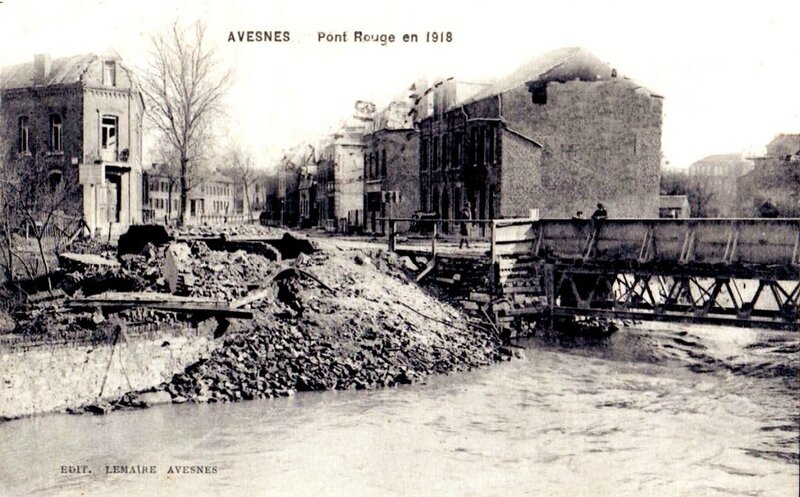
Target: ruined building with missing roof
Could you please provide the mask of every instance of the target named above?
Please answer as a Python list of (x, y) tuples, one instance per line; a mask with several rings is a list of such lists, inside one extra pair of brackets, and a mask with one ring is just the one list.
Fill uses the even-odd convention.
[(4, 162), (7, 167), (36, 167), (48, 176), (46, 183), (53, 189), (68, 187), (71, 197), (58, 210), (70, 210), (82, 217), (91, 235), (106, 236), (123, 232), (130, 224), (141, 220), (141, 161), (144, 102), (130, 72), (115, 54), (103, 55), (87, 54), (51, 60), (47, 55), (37, 55), (32, 62), (3, 67), (0, 79), (0, 109), (3, 123), (2, 138), (6, 144)]
[(598, 201), (605, 204), (611, 217), (658, 217), (662, 111), (662, 98), (619, 74), (607, 64), (578, 47), (554, 51), (525, 65), (505, 79), (463, 96), (456, 81), (443, 81), (433, 88), (433, 114), (420, 121), (419, 169), (420, 179), (420, 208), (446, 219), (456, 219), (466, 201), (470, 203), (473, 219), (526, 217), (537, 212), (541, 217), (569, 217), (577, 211), (591, 212)]

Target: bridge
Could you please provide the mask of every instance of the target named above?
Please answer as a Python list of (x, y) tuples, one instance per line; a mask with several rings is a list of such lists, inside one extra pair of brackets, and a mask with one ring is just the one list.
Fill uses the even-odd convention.
[(509, 297), (527, 294), (540, 297), (529, 300), (535, 304), (500, 311), (509, 316), (549, 313), (554, 316), (599, 316), (624, 319), (670, 321), (791, 330), (800, 331), (800, 218), (784, 219), (612, 219), (595, 221), (578, 219), (513, 219), (492, 221), (490, 250), (495, 294)]

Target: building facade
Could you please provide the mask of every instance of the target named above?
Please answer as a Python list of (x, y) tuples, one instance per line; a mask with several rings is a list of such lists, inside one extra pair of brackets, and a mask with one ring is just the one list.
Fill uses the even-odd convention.
[(141, 221), (142, 153), (142, 127), (144, 108), (143, 96), (134, 82), (132, 73), (122, 64), (119, 55), (88, 54), (52, 60), (48, 55), (36, 55), (32, 62), (3, 67), (0, 82), (0, 110), (3, 122), (2, 137), (12, 145), (5, 153), (6, 165), (10, 168), (23, 163), (40, 168), (47, 176), (51, 185), (60, 185), (75, 192), (69, 202), (93, 235), (120, 234), (132, 223)]
[(781, 134), (771, 141), (764, 156), (753, 158), (755, 165), (750, 172), (737, 179), (737, 195), (738, 215), (742, 217), (758, 217), (767, 215), (785, 217), (800, 217), (800, 134)]
[(618, 76), (615, 70), (580, 48), (557, 50), (527, 64), (508, 77), (461, 101), (455, 81), (444, 82), (435, 90), (433, 115), (420, 121), (419, 169), (420, 181), (420, 209), (453, 220), (468, 202), (474, 219), (526, 217), (536, 213), (543, 217), (569, 217), (577, 211), (591, 212), (598, 201), (604, 204), (612, 217), (654, 217), (658, 216), (662, 111), (662, 98), (628, 79)]
[(363, 198), (364, 214), (363, 220), (365, 231), (375, 233), (379, 232), (384, 233), (387, 225), (380, 218), (411, 218), (419, 207), (419, 169), (418, 165), (419, 149), (418, 131), (412, 129), (395, 129), (383, 128), (366, 135), (363, 162), (364, 194)]
[(737, 179), (752, 170), (753, 162), (744, 158), (739, 154), (718, 154), (706, 157), (690, 165), (688, 171), (689, 177), (695, 186), (703, 190), (707, 198), (704, 208), (706, 217), (735, 217), (740, 210), (737, 201)]
[[(234, 206), (234, 181), (220, 174), (215, 174), (209, 177), (201, 179), (188, 190), (187, 197), (186, 225), (209, 224), (223, 224), (238, 215), (241, 220), (245, 217), (240, 213), (236, 213)], [(163, 165), (147, 169), (143, 174), (142, 218), (145, 222), (170, 225), (177, 223), (180, 217), (181, 207), (179, 182), (176, 176), (168, 173)]]
[(364, 137), (372, 122), (372, 112), (364, 112), (355, 115), (340, 126), (340, 130), (332, 135), (320, 148), (318, 160), (317, 177), (318, 226), (330, 231), (347, 231), (362, 226), (364, 216), (363, 195), (363, 161)]

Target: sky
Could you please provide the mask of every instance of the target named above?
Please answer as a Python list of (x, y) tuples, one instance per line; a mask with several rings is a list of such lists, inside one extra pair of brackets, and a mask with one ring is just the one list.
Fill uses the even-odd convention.
[[(534, 57), (560, 47), (581, 46), (664, 98), (662, 152), (671, 166), (680, 168), (711, 154), (741, 152), (756, 154), (778, 133), (800, 133), (800, 38), (797, 34), (800, 1), (721, 2), (711, 1), (675, 2), (551, 0), (547, 2), (496, 0), (472, 3), (410, 0), (386, 2), (345, 0), (311, 2), (276, 0), (251, 1), (109, 0), (2, 0), (0, 7), (0, 65), (29, 61), (35, 53), (48, 53), (55, 57), (92, 52), (117, 51), (128, 66), (141, 67), (147, 62), (148, 34), (167, 28), (176, 18), (182, 22), (203, 21), (223, 63), (234, 68), (236, 80), (226, 98), (227, 118), (219, 124), (221, 134), (251, 151), (262, 166), (272, 163), (293, 145), (325, 135), (353, 112), (355, 100), (371, 100), (380, 106), (406, 91), (411, 83), (420, 78), (454, 77), (466, 81), (484, 81), (502, 77)], [(290, 31), (290, 43), (228, 42), (230, 31)], [(405, 32), (423, 35), (427, 32), (452, 32), (452, 43), (403, 43), (400, 39)], [(354, 32), (395, 34), (399, 41), (386, 45), (352, 42)], [(348, 33), (347, 43), (318, 43), (318, 32)]]

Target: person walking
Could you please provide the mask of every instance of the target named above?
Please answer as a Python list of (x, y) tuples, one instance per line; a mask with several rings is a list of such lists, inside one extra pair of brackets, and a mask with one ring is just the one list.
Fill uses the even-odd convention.
[(460, 241), (459, 246), (460, 250), (466, 243), (466, 247), (469, 248), (470, 225), (471, 215), (470, 203), (467, 201), (461, 211), (460, 236)]

